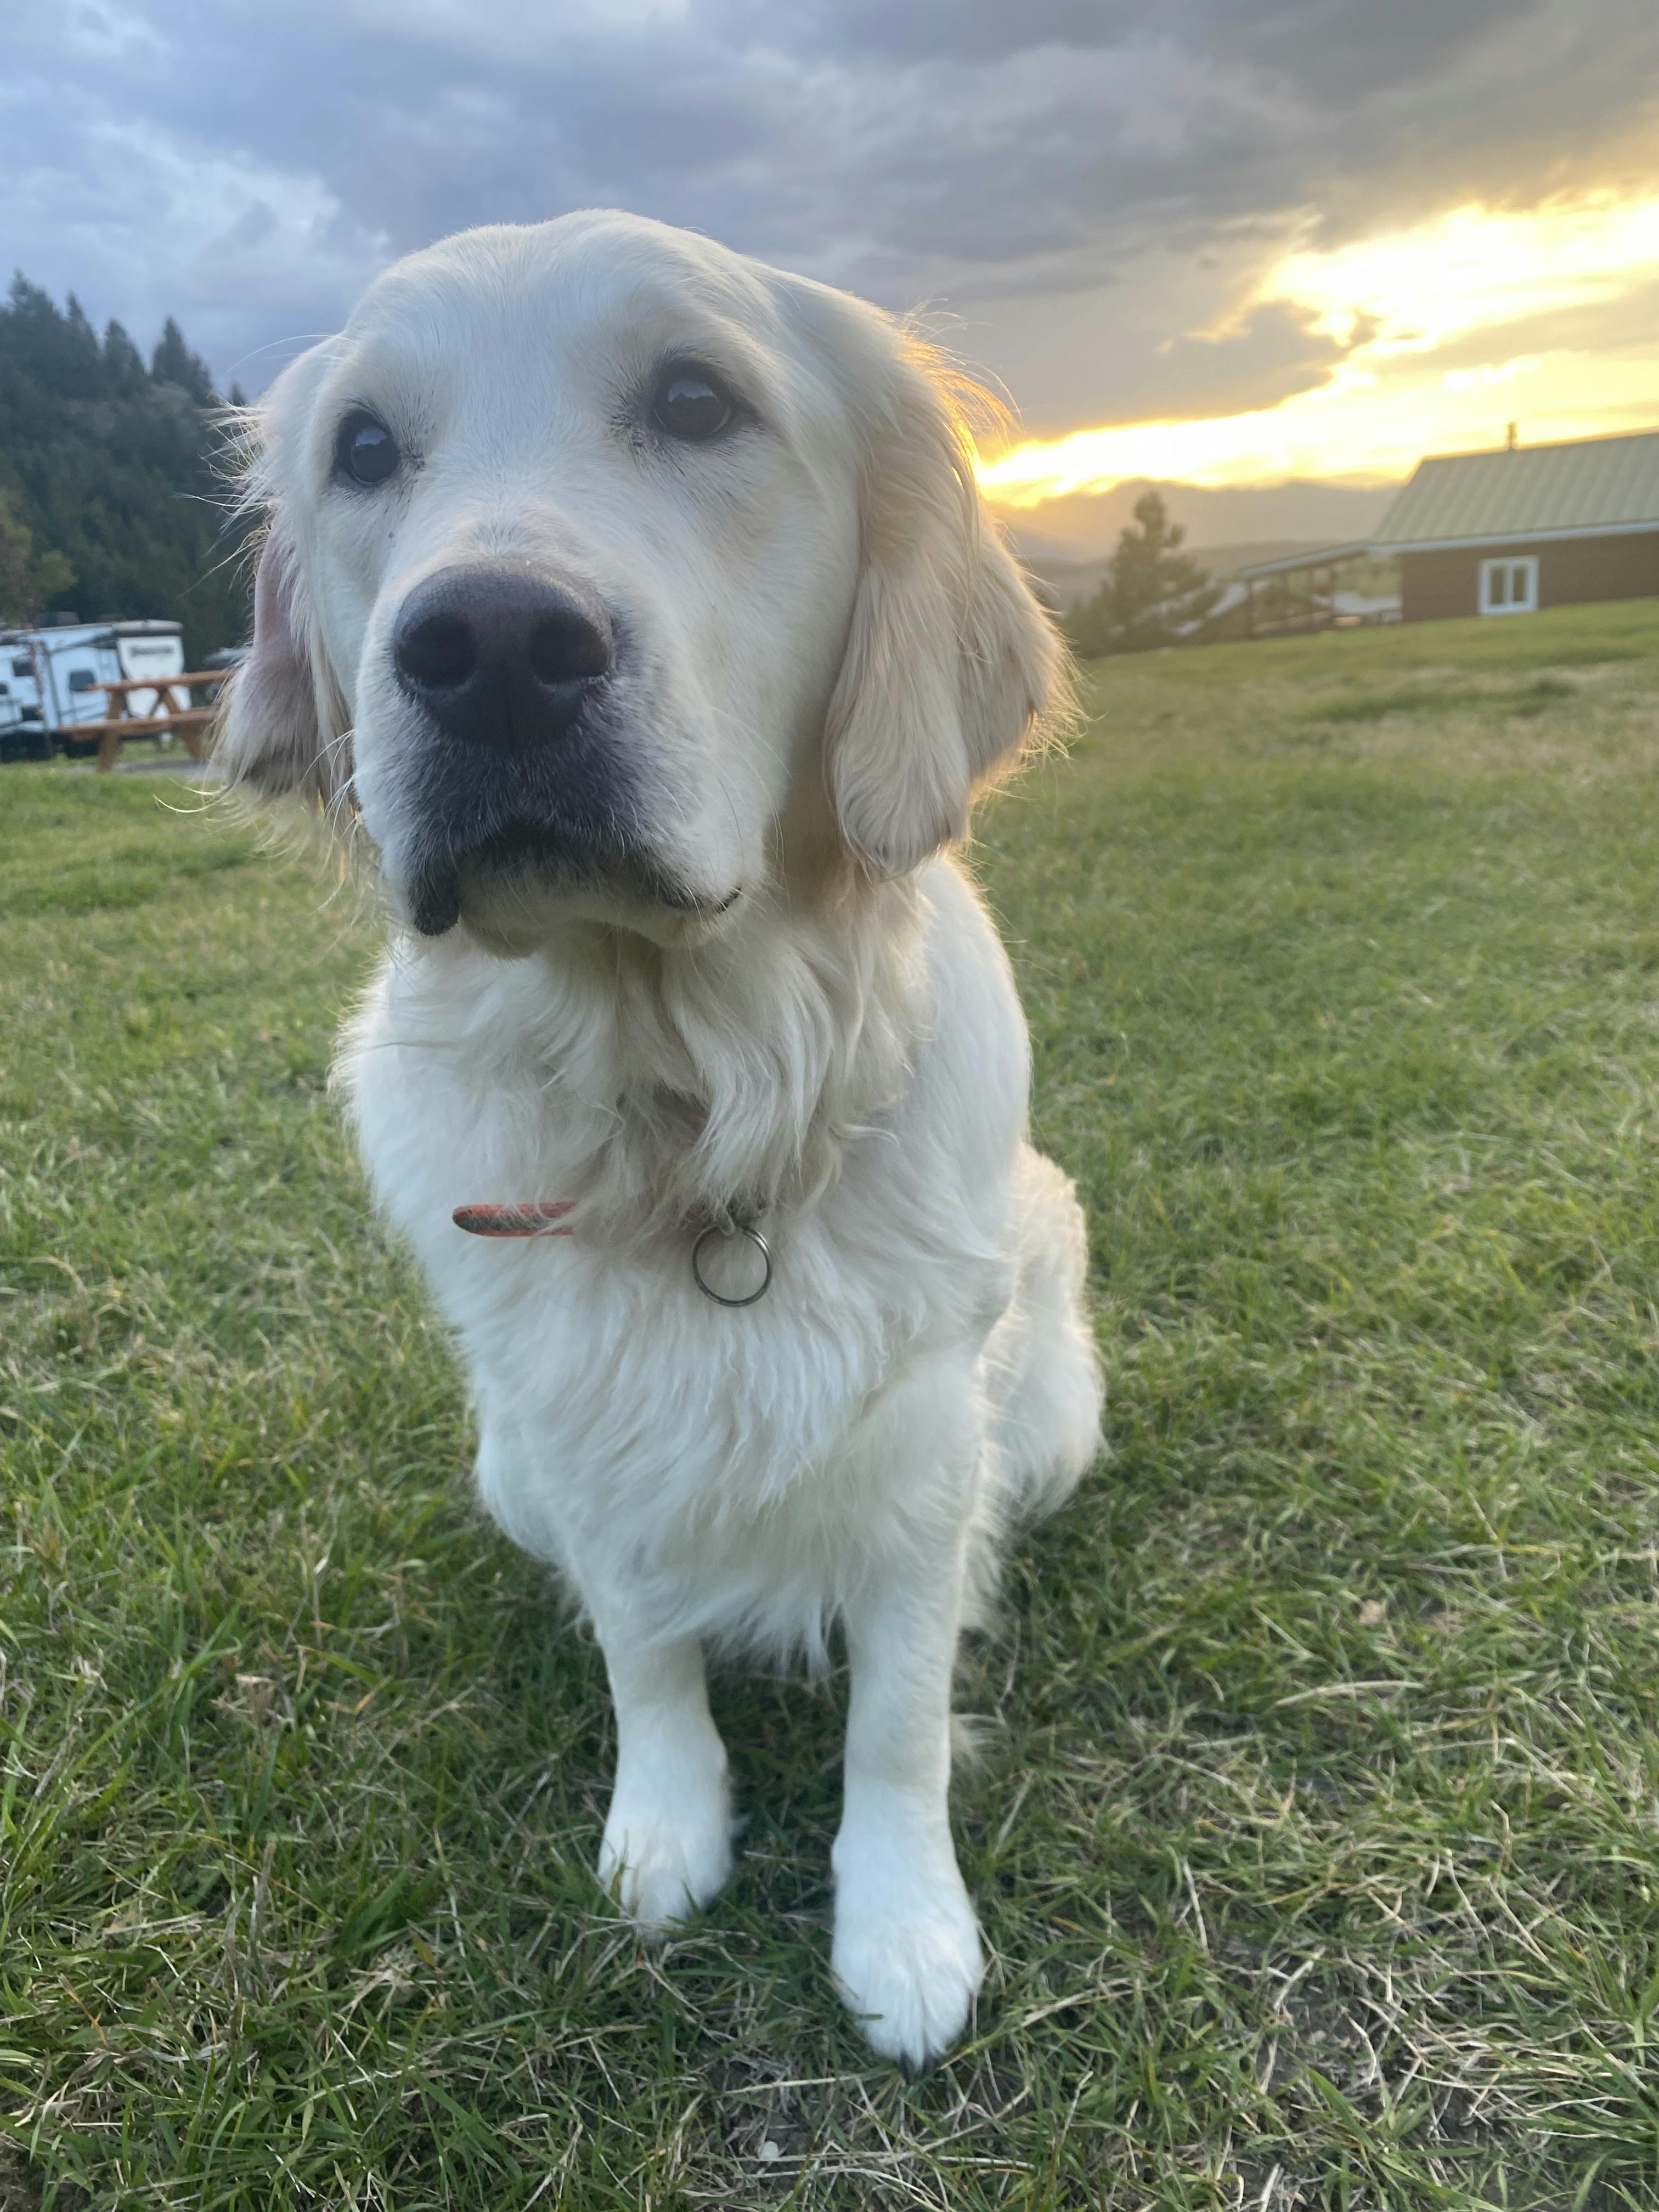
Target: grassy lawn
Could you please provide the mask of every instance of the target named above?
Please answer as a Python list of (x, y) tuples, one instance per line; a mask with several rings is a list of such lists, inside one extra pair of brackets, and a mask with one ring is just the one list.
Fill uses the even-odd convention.
[(733, 1676), (716, 1690), (749, 1826), (733, 1888), (660, 1958), (640, 1951), (591, 1885), (611, 1748), (598, 1655), (468, 1496), (469, 1424), (455, 1366), (410, 1267), (378, 1232), (324, 1091), (331, 1028), (369, 961), (373, 931), (312, 861), (273, 855), (176, 779), (0, 773), (0, 2207), (673, 2208), (684, 2205), (1380, 2208), (1659, 2205), (1659, 1184), (1650, 1125), (1659, 1075), (1659, 602), (1107, 663), (1089, 672), (1087, 732), (988, 814), (976, 860), (1014, 951), (1037, 1041), (1037, 1131), (1081, 1181), (1091, 1213), (1112, 1456), (1012, 1565), (1002, 1633), (966, 1656), (961, 1705), (996, 1718), (956, 1792), (964, 1868), (995, 1954), (972, 2043), (918, 2084), (872, 2063), (828, 1985), (828, 1917), (842, 1689)]

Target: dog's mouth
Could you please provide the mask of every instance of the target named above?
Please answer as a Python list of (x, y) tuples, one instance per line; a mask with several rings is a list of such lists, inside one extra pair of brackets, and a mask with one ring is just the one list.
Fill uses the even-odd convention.
[(502, 908), (544, 896), (586, 894), (621, 897), (687, 919), (716, 920), (737, 904), (742, 887), (713, 898), (689, 887), (648, 852), (619, 840), (601, 851), (550, 823), (514, 817), (474, 840), (428, 856), (411, 875), (408, 894), (410, 919), (420, 935), (435, 939), (447, 934), (471, 907)]

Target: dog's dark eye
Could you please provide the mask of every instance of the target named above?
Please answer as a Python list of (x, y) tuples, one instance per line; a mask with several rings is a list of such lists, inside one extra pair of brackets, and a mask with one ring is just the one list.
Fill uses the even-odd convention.
[(659, 428), (678, 441), (702, 443), (718, 435), (732, 423), (737, 411), (732, 398), (714, 372), (694, 365), (680, 364), (667, 369), (659, 380), (652, 403), (652, 416)]
[(401, 457), (397, 442), (385, 425), (361, 410), (348, 416), (341, 427), (336, 447), (336, 471), (362, 486), (378, 486), (390, 478), (398, 468)]

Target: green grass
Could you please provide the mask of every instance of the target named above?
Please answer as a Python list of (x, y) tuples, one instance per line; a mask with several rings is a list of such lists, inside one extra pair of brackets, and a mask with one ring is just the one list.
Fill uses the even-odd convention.
[(1037, 1133), (1079, 1178), (1091, 1210), (1113, 1452), (1072, 1506), (1016, 1557), (1002, 1632), (966, 1656), (961, 1705), (998, 1717), (955, 1793), (964, 1866), (995, 1953), (972, 2042), (921, 2083), (874, 2065), (830, 1991), (827, 1936), (841, 1691), (735, 1675), (716, 1689), (749, 1826), (733, 1889), (660, 1960), (640, 1952), (591, 1886), (611, 1753), (600, 1666), (532, 1567), (481, 1521), (468, 1496), (469, 1422), (455, 1366), (410, 1269), (376, 1230), (324, 1090), (331, 1031), (370, 958), (371, 932), (312, 863), (272, 855), (173, 781), (0, 774), (0, 1538), (1, 2206), (678, 2207), (684, 2205), (1377, 2208), (1659, 2205), (1659, 603), (1135, 659), (1088, 672), (1089, 724), (1068, 763), (1041, 766), (988, 815), (976, 860), (1013, 950), (1037, 1040)]

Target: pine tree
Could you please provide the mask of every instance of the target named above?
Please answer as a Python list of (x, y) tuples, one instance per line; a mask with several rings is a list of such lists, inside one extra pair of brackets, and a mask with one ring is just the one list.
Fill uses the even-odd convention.
[(104, 381), (106, 392), (112, 398), (127, 398), (143, 390), (149, 380), (141, 354), (123, 325), (112, 319), (106, 325), (103, 343)]
[(183, 387), (199, 407), (211, 407), (218, 404), (210, 374), (204, 362), (189, 348), (175, 319), (168, 316), (164, 325), (162, 335), (153, 353), (150, 374), (155, 384), (174, 384)]
[(11, 285), (9, 308), (0, 317), (0, 362), (14, 359), (61, 398), (88, 401), (102, 395), (102, 363), (96, 337), (71, 294), (69, 313), (61, 312), (45, 291), (28, 283), (19, 272)]
[(1065, 627), (1074, 649), (1084, 658), (1150, 649), (1176, 642), (1185, 626), (1202, 620), (1220, 594), (1206, 571), (1182, 550), (1185, 529), (1170, 522), (1162, 495), (1150, 489), (1135, 502), (1134, 524), (1123, 529), (1103, 581), (1095, 596), (1069, 616)]

